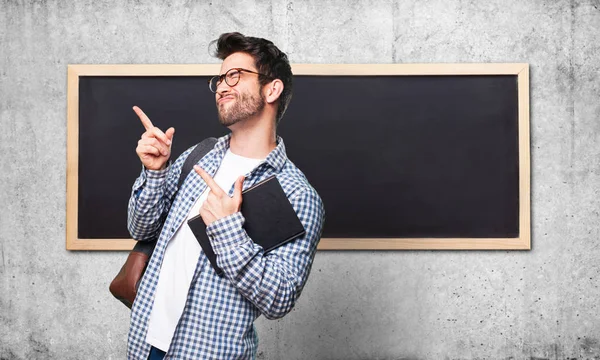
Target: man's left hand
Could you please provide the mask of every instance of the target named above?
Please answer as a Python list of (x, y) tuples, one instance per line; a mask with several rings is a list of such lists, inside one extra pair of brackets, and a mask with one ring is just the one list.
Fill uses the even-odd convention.
[(208, 196), (204, 202), (200, 209), (200, 214), (206, 226), (215, 221), (240, 211), (242, 202), (242, 187), (245, 176), (241, 176), (236, 180), (233, 197), (229, 197), (228, 193), (221, 189), (211, 176), (198, 166), (195, 164), (194, 169), (202, 178), (206, 183), (210, 189)]

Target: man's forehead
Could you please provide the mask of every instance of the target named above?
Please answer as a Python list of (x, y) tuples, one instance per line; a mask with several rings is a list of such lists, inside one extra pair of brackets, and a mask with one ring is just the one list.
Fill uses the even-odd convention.
[(250, 55), (246, 53), (242, 52), (237, 52), (232, 54), (225, 58), (221, 66), (221, 75), (227, 71), (232, 68), (242, 68), (255, 71), (255, 63), (254, 58)]

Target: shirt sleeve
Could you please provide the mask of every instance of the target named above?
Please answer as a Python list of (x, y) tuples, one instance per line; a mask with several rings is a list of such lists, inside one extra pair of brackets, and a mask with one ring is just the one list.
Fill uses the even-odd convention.
[(129, 201), (128, 210), (128, 229), (133, 239), (140, 241), (150, 241), (157, 238), (171, 206), (174, 196), (177, 191), (177, 182), (185, 159), (192, 149), (192, 147), (183, 153), (173, 164), (170, 160), (167, 167), (162, 170), (148, 170), (143, 166), (139, 177), (135, 180)]
[(211, 223), (207, 228), (207, 232), (217, 258), (217, 263), (225, 275), (242, 294), (257, 307), (266, 318), (271, 319), (281, 318), (293, 308), (307, 280), (321, 235), (325, 214), (322, 201), (314, 189), (308, 187), (289, 200), (306, 231), (305, 235), (273, 250), (266, 254), (261, 246), (254, 243), (243, 228), (244, 218), (240, 211)]

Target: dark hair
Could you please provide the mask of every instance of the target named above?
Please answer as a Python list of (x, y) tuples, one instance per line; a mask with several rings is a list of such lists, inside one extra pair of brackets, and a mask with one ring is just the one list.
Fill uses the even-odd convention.
[(270, 41), (262, 38), (250, 37), (245, 36), (238, 32), (223, 33), (218, 39), (211, 42), (210, 47), (216, 42), (216, 48), (213, 55), (222, 60), (223, 60), (233, 53), (242, 52), (249, 54), (254, 58), (256, 67), (259, 72), (268, 76), (259, 76), (259, 81), (262, 86), (275, 79), (279, 79), (283, 82), (284, 88), (279, 98), (279, 102), (276, 117), (276, 124), (278, 124), (286, 110), (289, 103), (292, 97), (293, 88), (292, 81), (292, 71), (286, 54), (281, 51)]

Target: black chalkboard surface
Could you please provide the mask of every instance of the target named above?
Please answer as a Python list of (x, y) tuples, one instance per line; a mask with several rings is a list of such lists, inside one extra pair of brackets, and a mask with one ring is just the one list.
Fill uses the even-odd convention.
[[(359, 249), (386, 239), (434, 239), (438, 244), (446, 239), (454, 241), (479, 239), (480, 244), (488, 239), (522, 239), (523, 200), (520, 178), (519, 89), (519, 74), (417, 75), (406, 76), (364, 75), (296, 75), (294, 81), (294, 97), (277, 130), (286, 145), (288, 156), (304, 173), (323, 199), (327, 216), (322, 237), (334, 244), (336, 240), (363, 239)], [(142, 168), (134, 149), (144, 129), (131, 107), (137, 104), (159, 128), (175, 127), (173, 154), (177, 155), (206, 137), (224, 135), (229, 131), (218, 123), (213, 94), (207, 88), (207, 76), (79, 76), (78, 107), (78, 166), (77, 239), (129, 239), (126, 225), (127, 207), (131, 186)], [(455, 248), (482, 248), (486, 246), (458, 246)]]

